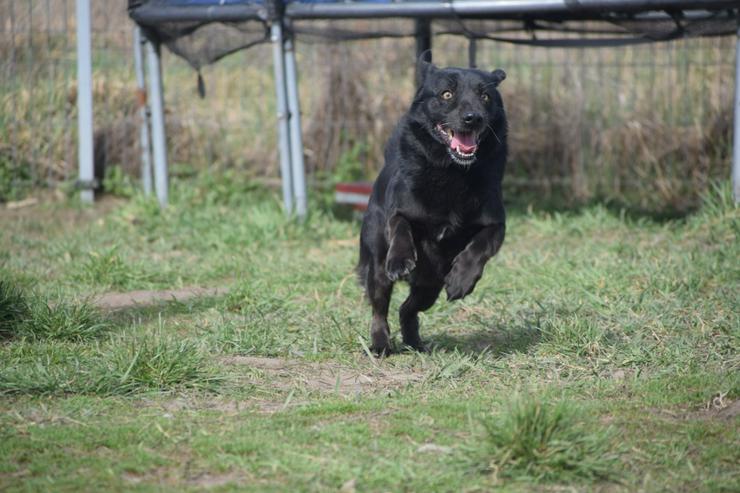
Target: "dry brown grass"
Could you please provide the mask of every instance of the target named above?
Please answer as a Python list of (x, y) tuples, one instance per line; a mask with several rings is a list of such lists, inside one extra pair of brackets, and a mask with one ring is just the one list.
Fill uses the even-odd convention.
[[(509, 115), (511, 157), (507, 180), (514, 197), (521, 193), (575, 205), (598, 197), (631, 202), (641, 207), (691, 208), (711, 180), (727, 175), (733, 66), (727, 56), (732, 39), (701, 39), (652, 46), (602, 50), (552, 50), (480, 43), (479, 66), (503, 68), (510, 74), (502, 89)], [(27, 179), (39, 184), (53, 184), (75, 177), (76, 103), (74, 65), (74, 1), (54, 0), (48, 2), (31, 2), (29, 9), (15, 7), (11, 34), (9, 4), (0, 5), (0, 57), (0, 167), (29, 170)], [(384, 143), (413, 94), (413, 39), (384, 39), (338, 44), (297, 44), (306, 160), (310, 172), (326, 176), (339, 166), (370, 178), (381, 168)], [(251, 175), (272, 179), (278, 175), (270, 47), (262, 46), (230, 57), (204, 71), (208, 96), (202, 101), (195, 95), (195, 75), (183, 62), (168, 54), (164, 58), (169, 160), (195, 167), (233, 167)], [(94, 1), (96, 143), (98, 161), (137, 173), (139, 157), (135, 86), (130, 49), (131, 26), (123, 9), (111, 10)], [(465, 65), (466, 44), (461, 38), (442, 36), (435, 39), (435, 59), (441, 64)], [(383, 22), (365, 23), (363, 29), (384, 28)]]

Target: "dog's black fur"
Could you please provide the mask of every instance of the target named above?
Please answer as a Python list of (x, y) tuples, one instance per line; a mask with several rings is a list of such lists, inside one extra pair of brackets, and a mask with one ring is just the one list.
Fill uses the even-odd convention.
[(501, 97), (496, 88), (505, 77), (503, 70), (488, 72), (473, 69), (439, 68), (423, 61), (419, 63), (418, 89), (410, 108), (401, 119), (385, 147), (385, 165), (376, 181), (362, 224), (358, 273), (372, 307), (371, 350), (378, 355), (390, 354), (390, 330), (386, 319), (394, 282), (403, 278), (410, 284), (410, 293), (399, 311), (401, 333), (405, 344), (417, 350), (424, 350), (419, 335), (418, 313), (431, 307), (444, 286), (448, 300), (459, 300), (472, 292), (487, 262), (502, 247), (505, 231), (505, 213), (502, 201), (501, 185), (507, 153), (507, 122)]

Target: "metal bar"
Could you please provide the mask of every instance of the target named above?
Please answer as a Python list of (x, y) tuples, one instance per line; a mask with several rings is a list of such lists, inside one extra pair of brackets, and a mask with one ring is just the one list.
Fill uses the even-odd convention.
[(212, 6), (196, 5), (168, 6), (155, 6), (147, 4), (129, 11), (131, 18), (141, 25), (153, 26), (165, 22), (231, 22), (249, 20), (264, 20), (267, 16), (267, 9), (261, 5), (218, 5), (217, 1)]
[(86, 203), (92, 203), (94, 199), (94, 190), (93, 119), (92, 74), (90, 0), (76, 0), (77, 36), (77, 70), (78, 88), (77, 92), (78, 114), (78, 138), (79, 182), (82, 188), (81, 193), (81, 200)]
[[(518, 19), (525, 17), (531, 18), (541, 16), (562, 16), (574, 19), (600, 19), (607, 13), (631, 13), (666, 10), (719, 10), (736, 8), (738, 0), (524, 0), (452, 0), (444, 2), (425, 1), (397, 3), (306, 3), (292, 2), (286, 6), (285, 19), (367, 18), (376, 17), (421, 17), (454, 18), (462, 16), (484, 16), (489, 18)], [(268, 16), (266, 8), (261, 5), (219, 5), (214, 0), (214, 5), (155, 6), (145, 5), (130, 10), (130, 15), (138, 24), (155, 26), (160, 23), (196, 21), (203, 22), (258, 20), (265, 20)]]
[(276, 93), (279, 156), (282, 184), (283, 200), (286, 213), (290, 214), (293, 210), (293, 193), (291, 157), (290, 132), (288, 119), (287, 98), (285, 80), (285, 61), (283, 55), (283, 39), (281, 22), (272, 22), (271, 29), (271, 39), (273, 50), (273, 59)]
[(421, 67), (421, 63), (417, 63), (422, 59), (427, 62), (432, 62), (432, 44), (431, 23), (429, 19), (416, 19), (415, 24), (416, 63), (415, 80), (418, 84), (421, 79), (419, 71)]
[(736, 63), (735, 86), (734, 124), (733, 153), (732, 177), (734, 201), (736, 205), (740, 203), (740, 26), (739, 24), (736, 42)]
[(152, 40), (147, 40), (145, 47), (149, 77), (149, 98), (151, 105), (152, 144), (154, 167), (154, 182), (157, 198), (161, 206), (166, 207), (168, 200), (168, 187), (167, 154), (164, 114), (163, 87), (161, 73), (160, 45)]
[(737, 0), (581, 0), (577, 1), (569, 0), (453, 0), (444, 2), (425, 1), (402, 3), (293, 3), (286, 6), (286, 18), (297, 19), (358, 18), (379, 17), (443, 17), (480, 16), (506, 18), (517, 18), (541, 15), (565, 15), (569, 18), (600, 18), (607, 12), (619, 12), (630, 13), (656, 10), (677, 9), (681, 10), (702, 9), (724, 9), (737, 7)]
[(431, 53), (425, 53), (432, 49), (432, 44), (431, 23), (429, 19), (416, 19), (415, 24), (416, 56), (418, 61), (423, 54), (424, 56), (424, 61), (431, 62), (432, 58)]
[(291, 159), (293, 190), (295, 201), (295, 210), (298, 218), (304, 218), (307, 213), (307, 199), (306, 182), (301, 129), (301, 119), (294, 45), (292, 36), (287, 36), (284, 45), (285, 75), (289, 116)]
[(149, 114), (143, 58), (143, 42), (140, 28), (136, 25), (133, 32), (134, 63), (137, 83), (137, 102), (139, 109), (140, 143), (141, 149), (141, 167), (140, 171), (143, 189), (146, 195), (151, 195), (152, 191), (152, 177), (151, 146), (149, 132)]
[(468, 40), (468, 52), (469, 68), (477, 68), (477, 39), (474, 37), (470, 37)]

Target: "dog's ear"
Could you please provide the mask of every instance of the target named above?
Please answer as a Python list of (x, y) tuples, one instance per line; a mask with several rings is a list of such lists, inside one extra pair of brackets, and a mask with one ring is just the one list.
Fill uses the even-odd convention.
[(431, 50), (425, 50), (419, 57), (417, 61), (416, 68), (416, 84), (417, 88), (421, 87), (428, 76), (438, 69), (431, 62)]
[(502, 81), (506, 79), (506, 73), (501, 69), (494, 69), (496, 70), (492, 71), (492, 75), (494, 80), (494, 86), (497, 87)]

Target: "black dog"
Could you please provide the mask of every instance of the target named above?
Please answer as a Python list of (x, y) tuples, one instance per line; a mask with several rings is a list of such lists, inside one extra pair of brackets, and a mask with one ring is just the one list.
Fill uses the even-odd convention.
[(442, 68), (420, 61), (418, 89), (410, 108), (400, 121), (389, 140), (385, 152), (385, 165), (376, 181), (362, 224), (358, 273), (372, 307), (371, 350), (378, 355), (390, 353), (390, 332), (387, 315), (394, 282), (403, 278), (410, 284), (410, 293), (399, 312), (403, 343), (417, 350), (424, 350), (419, 335), (418, 313), (431, 307), (444, 286), (449, 300), (461, 299), (472, 292), (487, 262), (501, 248), (505, 233), (505, 213), (502, 201), (501, 185), (507, 153), (507, 124), (501, 96), (496, 88), (507, 75), (500, 69), (491, 73), (472, 69)]

